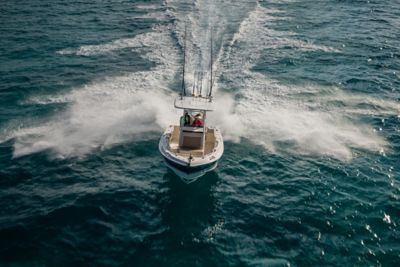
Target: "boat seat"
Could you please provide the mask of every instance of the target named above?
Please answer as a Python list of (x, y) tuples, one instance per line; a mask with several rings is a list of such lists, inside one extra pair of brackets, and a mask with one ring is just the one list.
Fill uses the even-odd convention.
[(203, 127), (196, 127), (188, 126), (185, 126), (181, 127), (182, 131), (187, 132), (192, 132), (203, 133), (204, 131)]
[(177, 150), (179, 147), (180, 146), (176, 143), (170, 143), (170, 149), (173, 150)]

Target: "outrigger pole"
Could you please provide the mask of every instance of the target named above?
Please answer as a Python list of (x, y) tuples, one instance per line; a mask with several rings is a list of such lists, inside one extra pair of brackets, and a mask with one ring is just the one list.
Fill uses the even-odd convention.
[(213, 96), (212, 95), (213, 78), (213, 49), (212, 34), (212, 30), (211, 28), (210, 35), (211, 35), (210, 40), (210, 86), (209, 97)]
[(187, 27), (185, 24), (184, 41), (184, 48), (183, 67), (182, 84), (182, 95), (185, 96), (186, 96), (186, 92), (185, 79), (185, 72), (186, 56), (186, 39)]

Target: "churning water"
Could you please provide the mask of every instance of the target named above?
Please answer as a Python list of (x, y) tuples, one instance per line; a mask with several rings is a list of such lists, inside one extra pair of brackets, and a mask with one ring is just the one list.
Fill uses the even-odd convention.
[[(25, 266), (77, 266), (81, 265), (116, 266), (355, 266), (396, 266), (400, 261), (400, 180), (400, 100), (400, 3), (396, 1), (304, 1), (300, 0), (232, 1), (215, 0), (115, 1), (5, 1), (0, 8), (0, 204), (0, 265)], [(159, 137), (166, 126), (177, 121), (181, 114), (173, 109), (173, 100), (180, 91), (185, 26), (187, 30), (187, 81), (192, 82), (194, 70), (207, 70), (210, 63), (210, 35), (214, 39), (215, 100), (219, 109), (209, 115), (210, 123), (222, 129), (225, 140), (225, 153), (216, 170), (187, 186), (166, 167), (157, 149)]]

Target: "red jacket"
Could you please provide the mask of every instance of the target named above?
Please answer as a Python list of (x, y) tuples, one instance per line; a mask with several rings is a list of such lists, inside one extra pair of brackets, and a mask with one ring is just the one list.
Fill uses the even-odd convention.
[(203, 120), (199, 119), (195, 119), (194, 123), (193, 121), (193, 126), (196, 127), (200, 127), (204, 126), (204, 124)]

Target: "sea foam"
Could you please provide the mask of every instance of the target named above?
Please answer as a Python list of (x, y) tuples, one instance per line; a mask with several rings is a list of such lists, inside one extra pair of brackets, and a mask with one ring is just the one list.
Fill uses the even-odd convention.
[[(354, 115), (354, 108), (367, 101), (374, 104), (384, 102), (379, 106), (386, 112), (396, 113), (400, 111), (399, 105), (395, 103), (354, 94), (348, 94), (336, 87), (327, 94), (323, 87), (313, 86), (314, 95), (308, 96), (304, 93), (310, 88), (285, 84), (252, 70), (262, 54), (265, 48), (291, 47), (301, 50), (319, 50), (331, 53), (340, 52), (335, 49), (314, 44), (308, 44), (296, 39), (293, 35), (287, 36), (282, 32), (271, 30), (268, 26), (274, 19), (267, 9), (258, 5), (242, 22), (230, 45), (222, 53), (220, 67), (225, 82), (218, 85), (220, 89), (233, 86), (240, 89), (236, 95), (236, 101), (226, 119), (233, 115), (239, 119), (232, 125), (220, 124), (225, 133), (237, 133), (236, 139), (244, 137), (263, 146), (273, 153), (284, 152), (314, 155), (325, 155), (342, 160), (348, 160), (352, 158), (352, 148), (363, 149), (373, 151), (380, 151), (386, 146), (386, 141), (380, 136), (375, 133), (372, 127), (359, 121)], [(329, 101), (344, 101), (353, 109), (347, 113), (345, 108), (331, 106), (327, 107)], [(369, 110), (358, 109), (358, 113), (366, 114)]]
[[(227, 5), (208, 0), (197, 0), (191, 12), (179, 11), (180, 1), (170, 0), (164, 3), (169, 16), (177, 17), (173, 25), (155, 27), (151, 32), (102, 44), (81, 46), (77, 49), (65, 49), (58, 53), (82, 56), (97, 55), (128, 48), (143, 52), (144, 57), (156, 63), (156, 67), (149, 71), (134, 72), (120, 77), (110, 77), (93, 82), (63, 95), (35, 96), (30, 101), (42, 104), (65, 102), (69, 105), (66, 110), (54, 116), (44, 123), (34, 122), (10, 132), (7, 136), (15, 140), (14, 157), (21, 156), (46, 150), (59, 157), (83, 156), (98, 148), (106, 148), (118, 143), (146, 138), (149, 132), (160, 132), (169, 124), (178, 121), (179, 113), (173, 109), (173, 98), (178, 94), (168, 86), (181, 70), (181, 53), (184, 43), (185, 24), (188, 28), (187, 49), (187, 83), (189, 88), (193, 80), (193, 71), (206, 70), (209, 65), (210, 41), (210, 27), (218, 18), (222, 23), (214, 29), (214, 69), (216, 77), (215, 92), (216, 111), (208, 116), (210, 124), (220, 127), (226, 140), (240, 142), (241, 138), (246, 138), (274, 153), (289, 153), (313, 155), (325, 155), (342, 160), (351, 160), (353, 148), (374, 151), (382, 151), (387, 143), (371, 126), (360, 121), (357, 116), (378, 112), (382, 114), (400, 114), (398, 103), (367, 96), (347, 93), (337, 87), (325, 87), (317, 85), (288, 85), (251, 70), (259, 60), (266, 48), (280, 49), (289, 47), (301, 51), (317, 50), (328, 53), (340, 53), (338, 49), (299, 40), (294, 33), (273, 30), (268, 26), (275, 20), (285, 18), (280, 10), (269, 10), (254, 1), (254, 5)], [(345, 107), (336, 107), (333, 103), (341, 101)], [(379, 108), (369, 109), (368, 104)]]
[[(178, 116), (172, 106), (174, 93), (167, 86), (176, 73), (177, 63), (177, 52), (172, 42), (170, 34), (164, 29), (158, 29), (152, 32), (136, 36), (131, 41), (136, 44), (141, 44), (140, 48), (152, 51), (145, 55), (148, 59), (157, 63), (156, 67), (149, 71), (135, 72), (125, 76), (106, 78), (75, 89), (64, 95), (35, 97), (30, 101), (45, 104), (53, 102), (64, 102), (69, 104), (65, 111), (55, 115), (47, 121), (38, 126), (34, 123), (29, 127), (24, 127), (13, 132), (11, 136), (15, 139), (14, 151), (13, 156), (17, 157), (46, 150), (59, 157), (83, 156), (98, 148), (106, 148), (114, 144), (124, 142), (137, 138), (144, 139), (148, 132), (160, 131), (170, 122), (176, 121)], [(105, 51), (100, 49), (96, 52)]]

